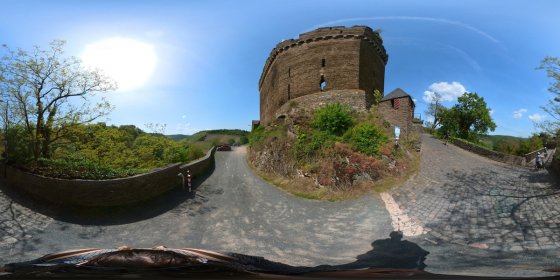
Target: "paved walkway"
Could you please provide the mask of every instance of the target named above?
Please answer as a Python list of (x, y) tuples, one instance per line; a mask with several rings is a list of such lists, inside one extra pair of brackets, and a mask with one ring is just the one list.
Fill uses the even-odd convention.
[(439, 141), (424, 134), (422, 148), (423, 156), (419, 174), (400, 188), (388, 192), (404, 213), (427, 232), (426, 237), (437, 243), (445, 242), (471, 246), (484, 249), (515, 252), (540, 249), (555, 249), (560, 247), (560, 188), (546, 171), (533, 171), (498, 163), (465, 151), (452, 145), (446, 146)]
[[(193, 247), (263, 256), (271, 260), (294, 265), (341, 264), (354, 261), (357, 256), (370, 250), (372, 241), (386, 237), (392, 229), (392, 219), (383, 202), (377, 195), (368, 195), (355, 200), (337, 203), (313, 201), (292, 196), (268, 184), (253, 174), (245, 162), (243, 148), (230, 152), (217, 152), (216, 167), (212, 175), (205, 180), (194, 180), (198, 187), (193, 195), (177, 188), (168, 195), (149, 202), (136, 209), (120, 209), (104, 220), (81, 219), (66, 213), (57, 213), (18, 199), (14, 201), (0, 192), (0, 264), (27, 260), (58, 251), (87, 247), (112, 248), (123, 245), (134, 247), (150, 247), (158, 245), (173, 247)], [(439, 141), (424, 135), (422, 147), (423, 154), (420, 172), (403, 186), (384, 194), (390, 210), (407, 219), (397, 219), (397, 223), (408, 223), (421, 230), (415, 231), (407, 238), (431, 252), (426, 261), (428, 271), (438, 273), (501, 276), (548, 276), (542, 269), (560, 267), (558, 248), (560, 244), (560, 190), (545, 171), (531, 171), (498, 163), (470, 153), (451, 145), (445, 146)]]
[(343, 202), (321, 202), (294, 197), (270, 185), (254, 175), (245, 162), (244, 147), (231, 152), (216, 152), (216, 169), (197, 189), (195, 195), (190, 195), (185, 191), (177, 189), (168, 196), (144, 205), (130, 213), (124, 212), (112, 219), (100, 221), (78, 219), (74, 217), (61, 216), (56, 219), (35, 212), (19, 204), (0, 194), (3, 210), (0, 214), (0, 249), (0, 263), (28, 260), (45, 254), (64, 250), (88, 247), (99, 248), (113, 248), (123, 245), (134, 247), (150, 247), (158, 245), (173, 247), (189, 247), (236, 252), (266, 257), (271, 260), (294, 265), (341, 264), (355, 261), (356, 256), (371, 250), (371, 244), (375, 239), (387, 238), (391, 228), (391, 220), (382, 200), (377, 196), (370, 195), (354, 200)]

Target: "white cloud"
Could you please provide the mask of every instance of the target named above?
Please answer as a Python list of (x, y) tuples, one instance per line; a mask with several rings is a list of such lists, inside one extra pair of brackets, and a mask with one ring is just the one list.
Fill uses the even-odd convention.
[(417, 99), (415, 98), (412, 99), (414, 103), (417, 103)]
[(492, 115), (494, 114), (494, 110), (491, 109), (489, 112), (491, 116)]
[(518, 110), (517, 110), (513, 112), (513, 118), (518, 119), (522, 118), (524, 113), (525, 113), (529, 110), (523, 108)]
[(444, 82), (435, 83), (431, 84), (429, 88), (424, 93), (423, 97), (424, 101), (429, 103), (433, 101), (437, 92), (441, 97), (441, 101), (452, 101), (456, 100), (459, 96), (463, 95), (467, 91), (463, 85), (459, 82), (453, 81), (452, 83)]
[(184, 119), (186, 118), (186, 115), (182, 115), (181, 118)]
[(543, 115), (541, 115), (537, 113), (533, 114), (528, 116), (528, 117), (531, 121), (535, 122), (539, 122), (543, 120), (546, 117)]

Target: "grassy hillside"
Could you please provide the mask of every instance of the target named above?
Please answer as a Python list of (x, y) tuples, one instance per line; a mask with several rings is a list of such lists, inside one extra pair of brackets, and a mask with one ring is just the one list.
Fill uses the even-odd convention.
[(482, 141), (487, 141), (485, 142), (493, 143), (500, 140), (511, 141), (511, 140), (518, 141), (523, 139), (527, 139), (527, 138), (511, 136), (507, 135), (483, 135), (485, 136), (481, 136)]
[(168, 137), (172, 139), (173, 140), (177, 141), (185, 139), (188, 139), (192, 136), (188, 135), (180, 134), (175, 134), (173, 135), (165, 135)]
[(210, 144), (223, 144), (227, 143), (230, 144), (234, 143), (241, 144), (245, 144), (247, 141), (248, 131), (237, 129), (218, 129), (216, 130), (207, 130), (198, 132), (188, 137), (188, 139), (194, 142), (206, 142)]

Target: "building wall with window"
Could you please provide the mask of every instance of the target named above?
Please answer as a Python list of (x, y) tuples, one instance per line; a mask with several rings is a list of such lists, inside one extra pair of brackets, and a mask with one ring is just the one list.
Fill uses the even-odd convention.
[(412, 120), (413, 120), (415, 107), (414, 103), (409, 96), (381, 101), (378, 106), (378, 112), (393, 126), (398, 126), (400, 129), (402, 137), (406, 137), (409, 133), (414, 131)]
[[(388, 57), (384, 48), (379, 34), (367, 26), (355, 26), (353, 27), (332, 27), (322, 28), (299, 35), (298, 39), (285, 40), (278, 44), (272, 51), (266, 62), (259, 81), (260, 105), (260, 122), (266, 125), (273, 121), (276, 111), (291, 99), (323, 91), (360, 89), (367, 93), (372, 93), (374, 89), (384, 92), (384, 72)], [(372, 100), (367, 99), (365, 103), (367, 107), (371, 106)]]

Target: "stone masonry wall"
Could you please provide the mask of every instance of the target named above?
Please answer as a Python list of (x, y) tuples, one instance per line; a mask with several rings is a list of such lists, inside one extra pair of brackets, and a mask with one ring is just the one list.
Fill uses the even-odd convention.
[(338, 103), (344, 104), (350, 106), (355, 112), (366, 112), (366, 94), (363, 90), (356, 89), (358, 90), (332, 90), (324, 92), (317, 92), (313, 94), (302, 96), (294, 99), (285, 104), (278, 110), (274, 116), (275, 119), (287, 119), (287, 121), (297, 123), (298, 118), (305, 117), (311, 117), (312, 113), (319, 108), (327, 104)]
[(414, 112), (411, 106), (411, 101), (409, 97), (405, 97), (401, 98), (398, 98), (400, 103), (399, 108), (394, 110), (391, 100), (387, 100), (379, 103), (378, 107), (378, 111), (391, 125), (395, 126), (399, 126), (401, 131), (401, 135), (405, 137), (410, 132), (414, 132), (415, 130), (413, 127), (412, 121)]
[(524, 157), (516, 156), (502, 153), (486, 149), (473, 144), (467, 142), (463, 140), (455, 138), (452, 143), (457, 146), (466, 150), (482, 156), (496, 161), (512, 165), (521, 166), (526, 166), (526, 161)]
[[(321, 78), (326, 82), (326, 90), (359, 89), (369, 93), (378, 88), (383, 93), (384, 85), (384, 69), (388, 58), (379, 34), (364, 26), (356, 26), (351, 28), (338, 27), (321, 28), (307, 33), (301, 34), (297, 40), (287, 40), (280, 43), (274, 48), (266, 62), (259, 81), (260, 103), (260, 123), (266, 125), (273, 121), (276, 111), (290, 100), (309, 94), (314, 94), (321, 91)], [(371, 100), (367, 100), (366, 107), (370, 106)]]
[(201, 175), (209, 169), (214, 162), (215, 148), (211, 148), (203, 158), (187, 164), (175, 164), (146, 173), (124, 178), (105, 180), (75, 180), (51, 178), (25, 172), (21, 170), (8, 166), (7, 179), (8, 185), (18, 191), (23, 191), (33, 196), (57, 205), (94, 207), (103, 206), (114, 206), (130, 204), (140, 202), (164, 193), (176, 187), (180, 187), (182, 182), (179, 173), (186, 175), (186, 169), (190, 170), (193, 177)]

